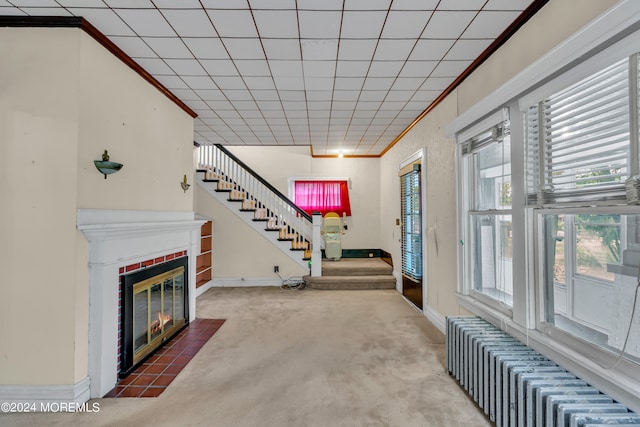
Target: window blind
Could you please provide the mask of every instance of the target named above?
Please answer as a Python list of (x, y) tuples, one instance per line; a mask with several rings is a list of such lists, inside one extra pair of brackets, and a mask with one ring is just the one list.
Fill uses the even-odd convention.
[(624, 59), (574, 84), (531, 107), (526, 111), (527, 167), (528, 201), (539, 205), (572, 202), (625, 198), (624, 183), (629, 174), (630, 103), (629, 60)]
[(413, 166), (412, 171), (401, 176), (401, 196), (402, 226), (402, 274), (415, 280), (422, 280), (422, 247), (421, 224), (420, 175), (420, 164)]

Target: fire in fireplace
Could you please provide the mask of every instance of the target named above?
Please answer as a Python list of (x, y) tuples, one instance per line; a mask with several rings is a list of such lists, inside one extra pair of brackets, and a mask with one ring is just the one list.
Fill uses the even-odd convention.
[(183, 257), (161, 264), (121, 276), (122, 298), (122, 305), (121, 333), (122, 341), (120, 355), (121, 360), (120, 377), (124, 377), (131, 373), (135, 368), (184, 327), (188, 322), (188, 288), (187, 283), (188, 257)]

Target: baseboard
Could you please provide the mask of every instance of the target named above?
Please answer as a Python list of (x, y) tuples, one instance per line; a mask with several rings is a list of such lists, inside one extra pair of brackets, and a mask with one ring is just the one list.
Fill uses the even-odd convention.
[(429, 306), (427, 307), (423, 309), (423, 313), (427, 318), (429, 320), (444, 334), (446, 331), (446, 318)]
[(276, 286), (278, 287), (282, 285), (282, 282), (280, 278), (276, 277), (277, 278), (214, 278), (212, 281), (212, 287), (255, 287)]
[(212, 280), (209, 280), (209, 281), (202, 285), (196, 288), (195, 293), (196, 298), (203, 294), (205, 292), (209, 289), (213, 287), (213, 283)]
[(0, 412), (95, 412), (93, 406), (85, 404), (90, 398), (90, 391), (89, 387), (90, 381), (88, 377), (75, 384), (65, 385), (0, 385), (0, 400), (3, 404), (3, 408), (0, 408)]

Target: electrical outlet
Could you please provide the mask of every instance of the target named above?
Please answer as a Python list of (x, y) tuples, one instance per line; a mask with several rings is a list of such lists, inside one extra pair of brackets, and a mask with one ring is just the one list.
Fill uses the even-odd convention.
[(274, 266), (274, 273), (278, 273), (279, 271), (279, 266)]

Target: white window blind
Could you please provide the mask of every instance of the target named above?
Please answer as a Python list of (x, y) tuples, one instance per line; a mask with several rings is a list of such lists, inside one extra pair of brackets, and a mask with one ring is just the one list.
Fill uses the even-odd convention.
[(529, 202), (540, 205), (582, 201), (625, 199), (625, 180), (629, 177), (630, 117), (630, 68), (628, 59), (623, 59), (532, 106), (526, 111), (527, 163), (528, 171), (527, 178)]
[(415, 164), (411, 171), (401, 176), (401, 187), (402, 233), (402, 273), (407, 276), (415, 280), (422, 280), (422, 248), (420, 194), (420, 164)]

